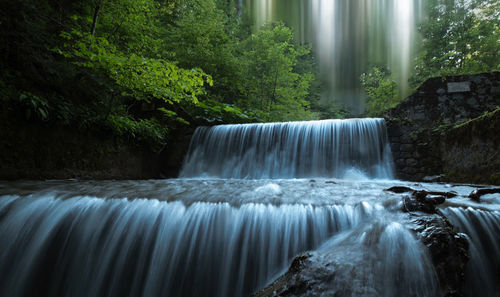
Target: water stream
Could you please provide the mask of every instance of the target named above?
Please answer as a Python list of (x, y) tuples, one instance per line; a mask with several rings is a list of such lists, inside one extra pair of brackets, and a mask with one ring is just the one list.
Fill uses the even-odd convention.
[(469, 240), (470, 258), (467, 268), (468, 279), (466, 285), (468, 296), (500, 296), (500, 211), (490, 211), (478, 210), (470, 207), (468, 208), (449, 208), (444, 210), (444, 213), (458, 229), (466, 234)]
[(314, 177), (344, 177), (355, 172), (370, 178), (392, 178), (392, 158), (384, 119), (352, 119), (348, 120), (332, 120), (259, 124), (225, 125), (198, 128), (194, 134), (180, 177), (198, 177), (203, 176), (223, 178), (291, 178)]
[[(323, 271), (335, 276), (326, 283), (328, 294), (338, 296), (439, 296), (438, 283), (427, 250), (407, 227), (407, 216), (401, 212), (401, 195), (382, 190), (391, 186), (402, 185), (437, 191), (455, 190), (459, 196), (442, 206), (444, 212), (461, 231), (468, 234), (473, 249), (471, 269), (480, 280), (469, 279), (470, 297), (476, 292), (484, 292), (481, 296), (497, 296), (498, 286), (495, 282), (499, 264), (499, 243), (500, 197), (496, 194), (484, 196), (482, 203), (470, 201), (467, 197), (474, 187), (439, 184), (417, 184), (392, 180), (383, 120), (375, 119), (362, 120), (222, 126), (197, 130), (183, 170), (184, 178), (142, 181), (92, 181), (0, 182), (0, 297), (63, 296), (71, 297), (86, 296), (246, 296), (266, 286), (287, 269), (294, 256), (306, 251), (316, 251), (312, 260)], [(323, 256), (335, 260), (331, 266), (323, 267)], [(484, 283), (483, 291), (474, 288)]]

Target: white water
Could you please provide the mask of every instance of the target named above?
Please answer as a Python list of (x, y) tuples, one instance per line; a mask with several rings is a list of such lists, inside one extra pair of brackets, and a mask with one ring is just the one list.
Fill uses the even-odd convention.
[(270, 205), (249, 203), (236, 208), (227, 203), (215, 203), (197, 202), (187, 207), (182, 203), (139, 199), (131, 201), (120, 199), (107, 200), (90, 197), (76, 197), (63, 200), (48, 195), (39, 197), (7, 198), (0, 200), (0, 213), (8, 212), (1, 218), (0, 233), (1, 250), (0, 261), (1, 296), (115, 296), (245, 296), (264, 284), (273, 274), (286, 267), (290, 258), (302, 251), (314, 248), (334, 233), (352, 227), (371, 214), (362, 204), (353, 206)]
[[(197, 178), (150, 181), (60, 181), (0, 183), (0, 297), (92, 297), (227, 296), (246, 296), (262, 288), (286, 270), (293, 257), (302, 252), (312, 250), (313, 266), (302, 274), (312, 281), (326, 275), (327, 281), (309, 296), (396, 297), (400, 296), (439, 297), (435, 272), (426, 249), (407, 228), (408, 217), (401, 213), (401, 196), (382, 190), (396, 184), (436, 191), (457, 190), (459, 197), (448, 200), (444, 206), (466, 206), (484, 209), (462, 211), (451, 207), (446, 213), (471, 239), (474, 263), (470, 267), (479, 280), (469, 279), (471, 292), (485, 292), (486, 296), (495, 290), (495, 273), (499, 262), (488, 261), (489, 255), (498, 258), (498, 213), (500, 197), (484, 197), (481, 205), (466, 198), (473, 188), (434, 184), (413, 184), (389, 180), (369, 180), (368, 177), (387, 178), (391, 176), (390, 157), (384, 123), (381, 119), (218, 126), (197, 130), (183, 171), (183, 175)], [(219, 178), (207, 179), (203, 175), (211, 175)], [(302, 180), (296, 177), (316, 177)]]
[[(24, 182), (0, 184), (0, 297), (41, 296), (245, 296), (263, 287), (286, 269), (293, 257), (303, 251), (316, 249), (313, 259), (319, 265), (329, 260), (335, 276), (326, 292), (337, 292), (338, 296), (437, 296), (435, 276), (425, 249), (406, 227), (400, 210), (401, 196), (382, 191), (398, 181), (349, 181), (336, 179), (294, 180), (235, 180), (178, 179), (151, 181), (95, 182), (70, 181), (38, 183)], [(455, 203), (466, 203), (470, 187), (455, 187), (433, 184), (424, 184), (419, 186), (431, 190), (456, 190), (460, 193)], [(483, 232), (479, 226), (475, 233)]]
[(480, 296), (487, 296), (496, 297), (500, 296), (500, 211), (486, 211), (470, 208), (447, 208), (443, 212), (458, 229), (460, 232), (464, 232), (467, 236), (469, 241), (470, 257), (467, 268), (468, 277), (466, 286), (467, 292), (469, 297)]
[(430, 296), (439, 296), (437, 279), (432, 264), (424, 246), (400, 223), (394, 221), (395, 217), (390, 219), (390, 215), (385, 213), (383, 217), (372, 220), (367, 224), (361, 224), (350, 230), (334, 236), (313, 252), (314, 262), (316, 266), (311, 274), (305, 273), (307, 278), (313, 281), (319, 275), (318, 271), (327, 270), (333, 277), (331, 281), (326, 283), (329, 289), (316, 292), (308, 296), (319, 296), (324, 292), (328, 296), (382, 296), (386, 297), (413, 296), (425, 297)]
[(350, 120), (333, 120), (260, 124), (226, 125), (196, 128), (180, 176), (187, 177), (247, 178), (252, 179), (275, 178), (334, 177), (339, 178), (348, 177), (354, 173), (370, 178), (379, 178), (388, 179), (392, 178), (391, 154), (384, 119), (354, 119)]

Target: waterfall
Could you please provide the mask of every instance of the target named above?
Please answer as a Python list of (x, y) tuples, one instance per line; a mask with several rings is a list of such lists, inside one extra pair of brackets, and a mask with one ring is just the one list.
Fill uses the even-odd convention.
[(391, 153), (387, 138), (385, 123), (384, 119), (351, 119), (349, 120), (333, 120), (277, 123), (230, 125), (197, 128), (192, 138), (189, 150), (180, 174), (181, 177), (201, 177), (205, 176), (223, 178), (248, 178), (252, 179), (271, 178), (333, 177), (342, 178), (351, 170), (357, 170), (371, 178), (392, 178)]
[(444, 215), (448, 217), (454, 226), (461, 232), (466, 234), (469, 241), (470, 258), (467, 267), (467, 280), (466, 289), (469, 297), (480, 296), (487, 296), (496, 297), (500, 296), (500, 211), (484, 211), (471, 208), (448, 208), (443, 210)]
[[(174, 179), (146, 181), (68, 181), (0, 183), (0, 297), (99, 297), (220, 296), (246, 296), (268, 285), (288, 268), (293, 257), (307, 250), (311, 264), (299, 274), (312, 284), (307, 296), (397, 297), (402, 296), (432, 297), (440, 295), (435, 271), (426, 248), (409, 228), (408, 216), (400, 212), (401, 197), (383, 190), (395, 181), (359, 181), (320, 179), (257, 180), (235, 179)], [(468, 265), (466, 288), (471, 296), (498, 296), (500, 212), (448, 207), (441, 209), (454, 225), (469, 238), (471, 259)], [(426, 184), (429, 188), (442, 191), (447, 185)], [(462, 196), (472, 188), (464, 186), (457, 189)]]
[[(315, 296), (331, 296), (396, 297), (405, 296), (424, 297), (439, 296), (438, 281), (430, 258), (421, 242), (417, 240), (411, 232), (400, 223), (382, 218), (373, 220), (368, 224), (360, 224), (352, 229), (336, 235), (320, 246), (314, 254), (322, 259), (317, 262), (322, 264), (317, 268), (325, 270), (325, 266), (332, 270), (332, 279), (328, 284), (327, 290), (316, 292)], [(316, 274), (320, 274), (313, 270), (313, 274), (305, 276), (314, 279)]]
[(285, 269), (292, 257), (303, 251), (315, 248), (334, 233), (351, 228), (374, 215), (376, 210), (368, 204), (320, 206), (294, 204), (280, 206), (248, 203), (236, 208), (227, 203), (214, 203), (198, 202), (186, 207), (181, 201), (165, 202), (152, 199), (105, 199), (85, 196), (63, 199), (48, 195), (35, 197), (0, 196), (0, 296), (10, 297), (49, 296), (85, 297), (92, 296), (140, 296), (144, 297), (173, 296), (246, 296), (266, 284), (273, 275)]

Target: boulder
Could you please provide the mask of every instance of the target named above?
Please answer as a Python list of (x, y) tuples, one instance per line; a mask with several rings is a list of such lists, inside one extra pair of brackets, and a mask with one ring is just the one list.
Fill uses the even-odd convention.
[(478, 189), (471, 192), (468, 197), (473, 200), (479, 202), (480, 202), (480, 197), (487, 194), (491, 194), (500, 193), (500, 188), (490, 188), (486, 189)]
[(469, 259), (469, 246), (465, 234), (456, 232), (451, 224), (445, 217), (440, 214), (434, 214), (432, 215), (414, 216), (413, 221), (416, 226), (414, 230), (421, 241), (425, 244), (432, 259), (433, 264), (439, 280), (442, 296), (449, 297), (464, 297), (466, 270), (466, 265)]

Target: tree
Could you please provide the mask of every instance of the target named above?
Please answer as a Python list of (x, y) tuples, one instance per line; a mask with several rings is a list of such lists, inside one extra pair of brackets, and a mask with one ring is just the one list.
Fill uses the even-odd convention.
[(500, 5), (498, 1), (488, 0), (462, 0), (458, 1), (450, 0), (428, 0), (426, 8), (428, 17), (426, 21), (420, 25), (419, 30), (424, 37), (421, 54), (417, 60), (414, 75), (411, 82), (413, 86), (417, 86), (426, 79), (433, 76), (443, 76), (453, 74), (472, 73), (496, 70), (500, 69), (500, 61), (498, 41), (500, 37)]
[(395, 81), (391, 79), (389, 70), (374, 66), (369, 73), (363, 73), (360, 77), (361, 84), (368, 96), (365, 113), (370, 116), (378, 116), (382, 115), (384, 111), (395, 106), (400, 102), (397, 85)]
[(311, 103), (306, 100), (311, 84), (315, 77), (311, 72), (299, 73), (295, 70), (299, 57), (309, 54), (310, 48), (293, 43), (293, 31), (282, 23), (266, 24), (258, 33), (252, 35), (242, 43), (242, 68), (243, 74), (242, 93), (246, 96), (239, 101), (239, 105), (249, 108), (257, 108), (269, 114), (267, 120), (277, 121), (281, 120), (308, 119), (316, 117), (309, 109)]
[(169, 51), (176, 56), (172, 57), (184, 68), (201, 68), (205, 72), (213, 77), (214, 83), (208, 90), (210, 97), (220, 102), (233, 103), (239, 95), (237, 87), (239, 83), (239, 66), (235, 51), (238, 41), (234, 36), (237, 24), (231, 21), (226, 13), (217, 7), (215, 0), (186, 0), (177, 13), (177, 18), (169, 28), (166, 37), (166, 44)]

